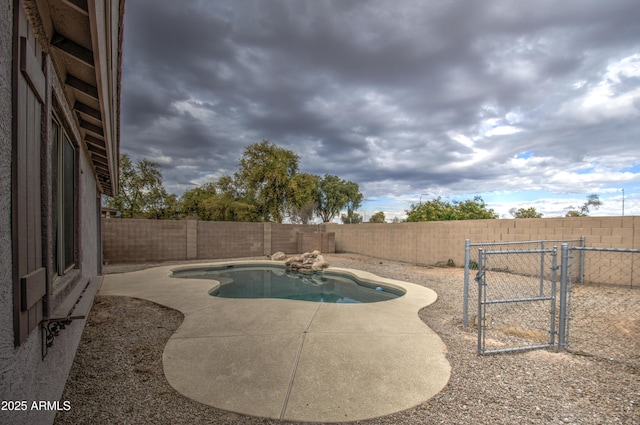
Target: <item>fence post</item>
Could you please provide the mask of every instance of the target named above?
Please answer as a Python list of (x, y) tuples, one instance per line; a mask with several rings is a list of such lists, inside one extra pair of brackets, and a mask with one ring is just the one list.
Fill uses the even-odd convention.
[[(580, 250), (580, 273), (579, 277), (580, 281), (580, 284), (584, 284), (585, 266), (585, 252), (584, 250)], [(581, 247), (584, 248), (585, 246), (585, 237), (581, 235)]]
[(565, 349), (567, 346), (566, 336), (567, 318), (567, 299), (568, 277), (568, 272), (567, 274), (569, 257), (568, 252), (568, 244), (563, 243), (561, 247), (561, 276), (560, 299), (558, 346), (559, 349)]
[(465, 329), (468, 328), (468, 313), (469, 291), (470, 263), (470, 240), (466, 238), (465, 243), (465, 259), (464, 278), (463, 301), (463, 326)]
[(484, 351), (484, 346), (483, 341), (484, 335), (483, 326), (487, 324), (484, 322), (485, 317), (483, 309), (484, 301), (483, 297), (486, 297), (486, 288), (482, 287), (485, 285), (484, 274), (484, 267), (483, 248), (478, 248), (478, 272), (476, 276), (476, 280), (478, 285), (478, 312), (476, 318), (478, 334), (477, 343), (477, 350), (478, 354), (482, 354)]
[(544, 241), (541, 241), (541, 252), (540, 273), (540, 281), (539, 296), (543, 298), (544, 290), (544, 285), (545, 267), (544, 263), (545, 257), (545, 251), (544, 253), (545, 246)]
[[(556, 296), (557, 274), (557, 246), (554, 246), (552, 252), (551, 282), (551, 296), (553, 297), (551, 306), (550, 333), (550, 346), (553, 347), (555, 343), (555, 338), (556, 330), (555, 332), (556, 306)], [(541, 287), (540, 298), (544, 295)]]

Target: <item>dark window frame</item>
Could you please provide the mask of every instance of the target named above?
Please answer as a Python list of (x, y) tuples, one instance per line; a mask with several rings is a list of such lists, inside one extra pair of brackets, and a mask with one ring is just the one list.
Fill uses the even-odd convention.
[(52, 156), (52, 217), (53, 273), (54, 279), (66, 275), (72, 270), (76, 268), (77, 262), (77, 223), (78, 211), (76, 199), (78, 184), (78, 157), (77, 148), (57, 116), (53, 113), (52, 120), (52, 138), (51, 142)]

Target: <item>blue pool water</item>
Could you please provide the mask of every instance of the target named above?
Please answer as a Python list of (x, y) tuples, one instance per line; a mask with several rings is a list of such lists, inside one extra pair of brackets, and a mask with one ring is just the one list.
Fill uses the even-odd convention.
[(234, 266), (180, 269), (173, 272), (172, 276), (182, 278), (212, 279), (220, 282), (220, 287), (211, 291), (210, 295), (226, 298), (273, 298), (331, 303), (367, 303), (383, 301), (393, 299), (403, 295), (404, 291), (400, 289), (388, 287), (372, 282), (360, 281), (341, 273), (325, 271), (312, 274), (301, 273), (277, 266), (254, 265), (254, 266), (239, 265)]

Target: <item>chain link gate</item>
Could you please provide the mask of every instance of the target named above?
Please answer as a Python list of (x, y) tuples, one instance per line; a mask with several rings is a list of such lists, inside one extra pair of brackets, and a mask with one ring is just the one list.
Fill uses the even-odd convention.
[(555, 343), (556, 323), (557, 247), (546, 249), (512, 250), (478, 250), (478, 271), (475, 279), (478, 284), (478, 312), (473, 324), (478, 328), (478, 354), (489, 354), (546, 348), (553, 347)]
[(558, 334), (558, 346), (571, 352), (600, 358), (640, 367), (640, 249), (566, 246), (562, 245), (562, 286), (566, 288), (561, 293), (560, 306), (564, 294), (566, 306), (565, 313), (560, 308), (560, 326)]

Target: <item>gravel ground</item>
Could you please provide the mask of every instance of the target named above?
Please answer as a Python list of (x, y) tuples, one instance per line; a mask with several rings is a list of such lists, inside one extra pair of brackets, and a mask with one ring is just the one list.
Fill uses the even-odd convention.
[[(452, 367), (450, 382), (440, 393), (421, 405), (395, 414), (359, 423), (378, 424), (640, 424), (640, 368), (593, 357), (547, 351), (481, 356), (475, 353), (477, 334), (472, 330), (465, 330), (461, 327), (463, 270), (456, 268), (449, 269), (421, 267), (356, 255), (324, 255), (332, 266), (361, 269), (386, 277), (413, 282), (434, 289), (438, 294), (438, 302), (419, 311), (420, 318), (442, 337), (448, 349), (447, 357)], [(182, 314), (146, 301), (131, 298), (98, 296), (86, 326), (62, 399), (71, 401), (71, 411), (58, 413), (55, 424), (275, 424), (281, 421), (237, 415), (200, 404), (180, 395), (167, 382), (162, 371), (162, 354), (165, 343), (182, 322)], [(105, 273), (122, 273), (153, 265), (105, 266)]]

